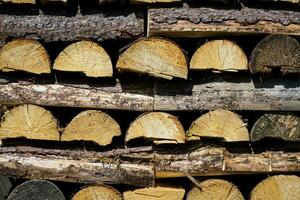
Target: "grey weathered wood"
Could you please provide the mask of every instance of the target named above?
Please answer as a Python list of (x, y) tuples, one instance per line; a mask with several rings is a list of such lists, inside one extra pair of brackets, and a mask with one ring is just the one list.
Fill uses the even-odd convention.
[(0, 200), (5, 200), (7, 197), (9, 193), (12, 186), (12, 184), (9, 178), (10, 177), (4, 176), (0, 176)]
[(22, 200), (26, 199), (43, 200), (65, 200), (65, 198), (63, 194), (58, 187), (54, 184), (48, 181), (44, 180), (30, 180), (21, 184), (14, 189), (10, 194), (7, 199), (10, 200)]
[(203, 37), (228, 34), (244, 34), (263, 33), (300, 35), (300, 13), (298, 12), (279, 10), (267, 10), (256, 8), (248, 8), (246, 7), (240, 10), (234, 9), (219, 9), (200, 7), (190, 7), (185, 3), (183, 7), (161, 8), (151, 8), (148, 12), (148, 35), (174, 36), (177, 37)]
[(252, 141), (256, 141), (260, 140), (264, 138), (274, 138), (281, 139), (287, 141), (300, 141), (300, 117), (290, 114), (265, 114), (259, 118), (256, 122), (252, 128), (250, 135), (250, 137)]
[(300, 46), (299, 42), (295, 39), (289, 36), (285, 35), (270, 35), (265, 38), (258, 43), (252, 52), (249, 61), (249, 68), (252, 73), (269, 73), (273, 71), (271, 70), (278, 69), (284, 73), (300, 73)]
[(21, 38), (40, 39), (46, 42), (61, 41), (71, 41), (87, 39), (98, 41), (113, 39), (130, 38), (136, 38), (144, 35), (144, 23), (142, 10), (138, 11), (134, 11), (129, 9), (120, 8), (119, 10), (115, 9), (109, 9), (92, 14), (81, 14), (79, 13), (73, 16), (38, 14), (40, 15), (24, 15), (0, 14), (0, 38), (12, 37), (16, 38), (23, 37)]

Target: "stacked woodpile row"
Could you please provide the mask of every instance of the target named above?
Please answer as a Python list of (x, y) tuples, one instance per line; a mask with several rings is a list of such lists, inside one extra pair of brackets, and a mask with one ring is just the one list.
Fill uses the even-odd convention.
[(71, 200), (165, 199), (186, 200), (207, 199), (296, 200), (300, 199), (300, 51), (300, 16), (298, 0), (208, 0), (199, 2), (194, 0), (98, 0), (83, 1), (63, 0), (0, 0), (0, 111), (1, 115), (0, 130), (0, 199), (18, 200), (29, 199)]

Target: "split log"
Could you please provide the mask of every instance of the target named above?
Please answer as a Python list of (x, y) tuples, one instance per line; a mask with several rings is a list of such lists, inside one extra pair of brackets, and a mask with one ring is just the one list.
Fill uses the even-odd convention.
[(290, 175), (278, 175), (276, 176), (272, 176), (266, 179), (261, 182), (251, 191), (250, 200), (258, 200), (262, 199), (267, 200), (298, 200), (300, 196), (300, 178), (296, 176)]
[(12, 184), (9, 178), (10, 177), (4, 176), (0, 176), (0, 200), (6, 200), (10, 191), (12, 187)]
[(226, 110), (221, 109), (217, 109), (217, 110), (209, 112), (201, 116), (192, 123), (190, 128), (189, 128), (187, 136), (187, 140), (199, 140), (203, 137), (221, 138), (228, 142), (245, 141), (249, 141), (249, 134), (246, 125), (243, 121), (238, 115), (233, 112)]
[(289, 36), (283, 35), (270, 35), (265, 38), (258, 43), (252, 52), (250, 58), (249, 62), (249, 66), (251, 73), (268, 73), (272, 72), (272, 70), (276, 69), (280, 69), (281, 72), (286, 73), (300, 73), (300, 46), (299, 42), (295, 39)]
[(209, 179), (205, 181), (204, 181), (199, 184), (199, 188), (195, 187), (189, 192), (187, 196), (187, 200), (202, 200), (212, 199), (233, 200), (244, 200), (243, 196), (237, 187), (232, 183), (224, 180), (218, 179)]
[(0, 69), (3, 71), (11, 71), (20, 70), (25, 71), (36, 74), (49, 73), (51, 72), (51, 62), (48, 54), (44, 47), (37, 41), (21, 39), (16, 39), (4, 45), (0, 50)]
[(120, 56), (118, 60), (116, 67), (121, 73), (126, 71), (147, 74), (158, 77), (168, 79), (172, 79), (173, 77), (177, 77), (187, 79), (188, 72), (187, 61), (185, 56), (179, 46), (172, 42), (168, 40), (160, 38), (143, 38), (135, 42), (124, 52)]
[(59, 188), (51, 182), (43, 180), (30, 180), (25, 182), (18, 186), (12, 191), (7, 200), (21, 200), (28, 199), (43, 200), (47, 199), (48, 200), (65, 200), (65, 198), (63, 194)]
[(141, 115), (131, 123), (127, 131), (125, 139), (126, 143), (133, 139), (142, 138), (153, 139), (155, 143), (185, 143), (185, 132), (180, 122), (176, 117), (171, 115), (167, 113), (159, 112), (151, 112)]
[(97, 13), (91, 14), (84, 14), (78, 13), (72, 16), (54, 15), (38, 14), (40, 15), (14, 15), (0, 14), (0, 38), (15, 37), (21, 37), (31, 39), (41, 39), (46, 42), (65, 41), (72, 41), (89, 39), (95, 41), (100, 41), (112, 39), (137, 38), (144, 35), (144, 27), (142, 10), (137, 11), (132, 9), (107, 9), (104, 11), (97, 11)]
[(274, 138), (281, 139), (287, 141), (300, 141), (300, 117), (290, 114), (265, 114), (259, 118), (254, 125), (251, 131), (250, 135), (251, 141), (258, 141), (264, 138)]
[(89, 186), (85, 187), (79, 191), (73, 196), (71, 200), (122, 200), (122, 194), (118, 191), (111, 187), (106, 185), (97, 185), (95, 186)]
[(148, 12), (148, 30), (147, 35), (150, 36), (156, 35), (178, 37), (203, 37), (228, 34), (229, 35), (238, 34), (263, 33), (300, 35), (300, 13), (296, 11), (272, 10), (268, 10), (253, 8), (248, 8), (246, 7), (240, 10), (234, 9), (219, 9), (200, 7), (190, 7), (185, 3), (183, 7), (161, 8), (151, 8)]
[(85, 73), (89, 77), (112, 77), (113, 73), (113, 69), (110, 57), (102, 47), (96, 43), (89, 41), (80, 41), (82, 42), (77, 42), (70, 45), (63, 50), (58, 56), (55, 60), (53, 68), (54, 69), (62, 71), (81, 72)]
[(72, 120), (67, 126), (63, 132), (61, 139), (63, 141), (74, 141), (79, 140), (88, 141), (92, 141), (102, 146), (109, 145), (112, 141), (113, 137), (121, 135), (121, 130), (119, 124), (111, 117), (107, 114), (100, 111), (92, 110), (87, 110), (89, 111), (84, 111), (75, 116)]
[(142, 188), (129, 191), (125, 191), (123, 194), (124, 198), (124, 200), (138, 200), (142, 199), (153, 200), (183, 200), (185, 193), (185, 189), (179, 187), (171, 186), (156, 186), (158, 187), (154, 187)]
[(4, 3), (5, 5), (6, 3), (13, 4), (36, 4), (36, 0), (0, 0), (0, 4)]
[(197, 50), (192, 57), (190, 63), (190, 69), (195, 70), (202, 70), (211, 69), (221, 71), (231, 71), (248, 70), (248, 63), (247, 58), (245, 54), (241, 48), (235, 43), (228, 40), (213, 40), (206, 43), (199, 48)]
[(12, 138), (16, 138), (23, 137), (30, 139), (43, 140), (59, 140), (58, 124), (56, 120), (50, 112), (43, 108), (35, 105), (25, 104), (27, 105), (21, 105), (13, 108), (4, 114), (3, 118), (1, 122), (0, 133), (0, 139)]

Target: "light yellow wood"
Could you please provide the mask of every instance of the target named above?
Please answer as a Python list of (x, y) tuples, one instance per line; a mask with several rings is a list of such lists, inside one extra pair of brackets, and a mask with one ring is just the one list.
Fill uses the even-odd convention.
[(248, 70), (248, 61), (246, 56), (242, 49), (238, 45), (231, 41), (227, 40), (213, 40), (206, 43), (199, 47), (192, 57), (190, 63), (190, 69), (197, 70), (205, 70), (209, 69), (221, 71), (233, 71)]
[(83, 72), (86, 76), (93, 77), (111, 77), (113, 74), (113, 69), (110, 57), (102, 47), (96, 43), (89, 41), (81, 41), (72, 44), (66, 47), (58, 56), (55, 60), (53, 68), (57, 70), (63, 71), (78, 72)]
[(237, 187), (233, 184), (227, 181), (218, 179), (210, 179), (200, 183), (200, 188), (196, 187), (196, 186), (189, 192), (187, 196), (187, 200), (244, 200), (243, 196)]
[(94, 110), (88, 110), (80, 113), (72, 119), (72, 121), (68, 124), (63, 133), (61, 137), (61, 141), (74, 141), (78, 140), (91, 141), (103, 146), (110, 144), (115, 136), (121, 136), (121, 130), (119, 124), (111, 117), (107, 114), (100, 111)]
[(21, 39), (16, 39), (4, 45), (0, 50), (0, 69), (3, 71), (11, 71), (20, 70), (25, 71), (36, 74), (49, 73), (51, 72), (51, 62), (48, 54), (44, 47), (38, 42), (33, 40)]
[(187, 63), (186, 58), (184, 54), (180, 48), (174, 43), (168, 40), (154, 37), (144, 38), (135, 42), (124, 52), (120, 55), (116, 66), (119, 71), (122, 72), (126, 71), (139, 73), (146, 74), (167, 79), (172, 79), (173, 77), (177, 77), (187, 79), (188, 71)]
[(129, 1), (133, 4), (137, 4), (150, 3), (170, 3), (179, 2), (183, 2), (180, 0), (131, 0)]
[(0, 0), (0, 4), (2, 3), (6, 3), (21, 4), (36, 4), (36, 1), (34, 0)]
[(101, 185), (97, 186), (89, 186), (82, 189), (73, 196), (71, 200), (122, 200), (122, 196), (118, 191), (111, 187), (104, 185)]
[(135, 121), (133, 121), (128, 129), (126, 134), (125, 141), (127, 142), (133, 139), (140, 138), (145, 138), (154, 139), (154, 143), (185, 143), (185, 132), (181, 124), (177, 118), (167, 113), (161, 112), (151, 112), (149, 113), (140, 115)]
[(125, 200), (183, 200), (185, 192), (186, 191), (182, 188), (176, 187), (169, 187), (163, 186), (165, 187), (158, 186), (156, 187), (151, 187), (138, 189), (131, 191), (126, 191), (123, 193), (124, 199)]
[(0, 139), (24, 137), (29, 139), (50, 140), (59, 140), (59, 134), (57, 122), (50, 112), (43, 108), (35, 105), (25, 104), (27, 105), (21, 105), (13, 108), (5, 113), (2, 118), (0, 130)]
[(217, 110), (209, 112), (201, 116), (193, 122), (188, 131), (187, 138), (189, 140), (198, 140), (202, 137), (212, 137), (221, 138), (228, 142), (241, 141), (249, 141), (249, 133), (246, 127), (246, 125), (243, 121), (238, 115), (233, 112), (227, 110), (221, 109), (217, 109)]
[(300, 198), (300, 177), (295, 176), (291, 175), (276, 175), (278, 176), (273, 176), (266, 179), (261, 182), (252, 190), (250, 200), (299, 200)]

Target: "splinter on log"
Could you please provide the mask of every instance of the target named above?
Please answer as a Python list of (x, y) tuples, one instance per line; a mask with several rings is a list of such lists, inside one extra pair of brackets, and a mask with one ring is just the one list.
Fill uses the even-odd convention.
[(273, 176), (266, 179), (261, 182), (251, 191), (250, 200), (299, 200), (300, 196), (300, 178), (296, 176), (292, 175), (276, 175), (278, 176)]
[(36, 1), (34, 0), (0, 0), (0, 6), (3, 2), (5, 5), (6, 3), (13, 4), (36, 4)]
[(188, 131), (187, 138), (189, 140), (198, 140), (202, 137), (212, 137), (221, 138), (228, 142), (243, 141), (249, 141), (249, 135), (248, 131), (246, 127), (246, 123), (235, 113), (227, 110), (221, 109), (217, 109), (217, 110), (209, 112), (201, 116), (192, 123)]
[(206, 43), (199, 48), (197, 50), (192, 57), (190, 63), (190, 69), (197, 70), (202, 70), (211, 69), (221, 71), (231, 71), (248, 70), (248, 63), (246, 55), (243, 51), (238, 45), (231, 41), (227, 40), (213, 40)]
[(252, 52), (249, 61), (249, 68), (252, 73), (270, 73), (273, 69), (277, 69), (284, 73), (300, 73), (300, 46), (299, 42), (295, 39), (289, 36), (285, 35), (270, 35), (265, 38), (258, 43)]
[(202, 200), (212, 199), (233, 200), (244, 200), (243, 196), (237, 187), (233, 184), (227, 181), (219, 179), (210, 179), (200, 183), (200, 188), (196, 187), (196, 186), (189, 192), (187, 196), (187, 200)]
[(23, 200), (27, 199), (42, 200), (65, 200), (65, 198), (63, 194), (57, 186), (52, 183), (48, 181), (42, 180), (30, 180), (25, 182), (18, 186), (12, 191), (7, 200)]
[(153, 76), (167, 79), (171, 80), (173, 77), (177, 77), (187, 79), (188, 72), (187, 61), (185, 56), (183, 52), (178, 45), (171, 41), (161, 38), (152, 37), (148, 38), (145, 38), (138, 40), (131, 45), (126, 51), (121, 54), (118, 60), (116, 65), (117, 69), (121, 72), (127, 71), (132, 72), (148, 74)]
[(96, 43), (89, 41), (81, 41), (72, 44), (65, 48), (58, 56), (55, 60), (53, 68), (54, 69), (62, 71), (81, 72), (85, 73), (88, 77), (111, 77), (113, 74), (113, 69), (110, 57), (102, 47)]
[(185, 189), (179, 187), (169, 186), (159, 186), (155, 187), (151, 187), (138, 189), (130, 191), (126, 191), (123, 193), (124, 199), (125, 200), (138, 200), (142, 199), (153, 200), (183, 200), (185, 193)]
[(71, 200), (122, 200), (122, 194), (118, 191), (111, 187), (106, 185), (94, 185), (96, 186), (91, 186), (85, 187), (77, 192), (72, 198)]
[(59, 134), (57, 122), (50, 112), (43, 108), (35, 105), (25, 104), (27, 105), (22, 105), (15, 107), (10, 110), (6, 112), (2, 118), (0, 130), (0, 139), (11, 138), (15, 138), (24, 137), (29, 139), (52, 140), (59, 140)]
[(297, 115), (285, 114), (265, 114), (259, 118), (254, 125), (251, 131), (250, 135), (251, 141), (258, 141), (264, 138), (274, 138), (281, 139), (285, 141), (300, 141), (300, 117), (296, 116)]
[(88, 110), (80, 113), (72, 119), (72, 121), (68, 124), (63, 133), (61, 137), (61, 141), (73, 141), (77, 140), (92, 141), (100, 145), (104, 146), (110, 144), (112, 141), (113, 137), (121, 135), (121, 130), (119, 124), (112, 118), (107, 114), (100, 111), (94, 110)]
[(26, 71), (32, 73), (39, 74), (46, 73), (50, 73), (51, 69), (51, 62), (48, 54), (44, 47), (38, 42), (33, 40), (21, 39), (16, 39), (4, 45), (0, 50), (0, 69), (3, 71), (12, 71), (19, 70)]
[(180, 122), (176, 117), (164, 112), (151, 112), (149, 113), (140, 115), (137, 119), (131, 123), (126, 133), (125, 142), (135, 139), (140, 138), (144, 138), (153, 139), (155, 143), (185, 143), (185, 132)]

